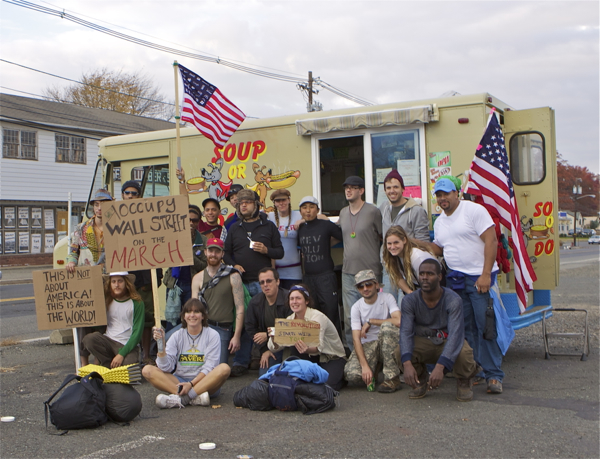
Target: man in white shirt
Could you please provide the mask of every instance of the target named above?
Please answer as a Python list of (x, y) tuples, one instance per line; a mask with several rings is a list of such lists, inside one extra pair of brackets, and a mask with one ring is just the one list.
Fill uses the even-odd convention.
[(476, 361), (483, 369), (487, 385), (487, 394), (502, 394), (502, 381), (505, 373), (501, 369), (502, 353), (495, 339), (491, 340), (484, 339), (483, 335), (486, 319), (486, 311), (490, 302), (489, 290), (495, 281), (498, 267), (495, 261), (497, 252), (497, 240), (493, 221), (486, 209), (481, 205), (468, 201), (460, 200), (456, 184), (448, 178), (441, 178), (435, 183), (434, 190), (438, 205), (444, 211), (434, 222), (435, 239), (429, 246), (433, 253), (438, 256), (443, 255), (449, 270), (447, 274), (447, 286), (460, 295), (462, 300), (465, 326), (465, 336), (469, 344), (473, 348)]
[(375, 273), (371, 270), (363, 270), (355, 275), (355, 284), (362, 297), (351, 308), (351, 323), (354, 348), (344, 369), (345, 378), (350, 383), (358, 385), (363, 383), (368, 386), (377, 379), (376, 369), (379, 362), (383, 364), (384, 382), (376, 389), (382, 393), (391, 393), (401, 389), (400, 372), (395, 351), (398, 346), (401, 314), (395, 299), (390, 293), (379, 293), (379, 285)]

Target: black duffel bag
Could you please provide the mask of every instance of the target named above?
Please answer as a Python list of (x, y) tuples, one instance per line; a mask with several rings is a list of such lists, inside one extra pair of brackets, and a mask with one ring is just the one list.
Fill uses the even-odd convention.
[[(57, 391), (44, 402), (46, 426), (48, 425), (48, 411), (52, 423), (57, 429), (66, 430), (101, 427), (109, 420), (105, 411), (106, 395), (102, 387), (103, 379), (99, 373), (93, 372), (84, 377), (73, 374), (68, 375)], [(60, 397), (54, 403), (49, 404), (59, 392), (72, 381), (75, 380), (79, 382), (66, 388)]]

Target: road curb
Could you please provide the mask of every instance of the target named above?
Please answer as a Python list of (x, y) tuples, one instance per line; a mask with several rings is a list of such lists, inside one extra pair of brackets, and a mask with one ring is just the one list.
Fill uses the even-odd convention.
[(5, 285), (27, 284), (33, 283), (33, 280), (31, 279), (20, 279), (18, 280), (10, 280), (0, 281), (0, 286)]

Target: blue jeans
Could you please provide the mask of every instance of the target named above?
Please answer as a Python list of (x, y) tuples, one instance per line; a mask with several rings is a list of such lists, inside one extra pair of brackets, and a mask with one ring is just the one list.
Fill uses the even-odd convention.
[(386, 269), (384, 267), (382, 278), (382, 283), (384, 284), (383, 288), (383, 292), (391, 294), (396, 298), (398, 306), (400, 309), (402, 299), (404, 296), (404, 292), (399, 288), (395, 284), (394, 286), (392, 282)]
[[(233, 366), (242, 366), (246, 369), (250, 363), (250, 353), (252, 342), (246, 332), (242, 330), (240, 348), (234, 355)], [(220, 337), (221, 343), (220, 363), (228, 363), (229, 357), (229, 352), (228, 347), (231, 339), (234, 333), (232, 327), (228, 328), (213, 325), (209, 325), (210, 328), (218, 332)]]
[(244, 283), (251, 297), (252, 296), (253, 297), (262, 291), (260, 287), (260, 285), (258, 281), (253, 281), (255, 282)]
[(502, 361), (502, 354), (496, 340), (484, 340), (483, 335), (486, 318), (485, 314), (490, 297), (489, 293), (479, 293), (475, 287), (476, 280), (466, 276), (464, 289), (456, 290), (456, 293), (460, 295), (463, 302), (463, 310), (466, 340), (473, 349), (475, 360), (483, 368), (486, 380), (495, 379), (501, 382), (504, 377), (504, 373), (501, 369)]
[(342, 273), (342, 297), (344, 313), (344, 318), (346, 345), (352, 352), (354, 349), (351, 325), (351, 309), (354, 304), (355, 303), (362, 298), (362, 297), (355, 287), (355, 277), (351, 274)]

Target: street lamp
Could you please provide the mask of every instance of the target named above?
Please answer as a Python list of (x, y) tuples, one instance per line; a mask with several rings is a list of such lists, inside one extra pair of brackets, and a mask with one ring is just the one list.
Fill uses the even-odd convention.
[[(573, 195), (575, 195), (570, 198), (574, 201), (574, 221), (573, 242), (573, 246), (576, 247), (576, 239), (577, 233), (576, 228), (577, 224), (576, 220), (577, 214), (577, 205), (576, 201), (580, 199), (588, 197), (595, 198), (595, 194), (585, 195), (581, 196), (582, 192), (582, 186), (581, 188), (582, 178), (576, 178), (575, 183), (573, 187)], [(583, 221), (582, 223), (582, 230), (583, 228)]]

